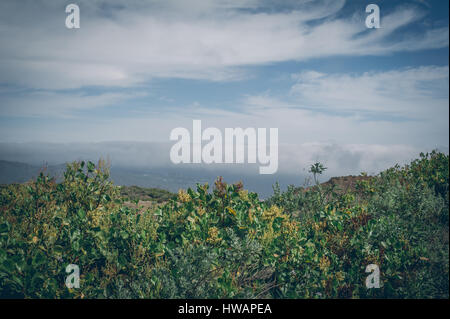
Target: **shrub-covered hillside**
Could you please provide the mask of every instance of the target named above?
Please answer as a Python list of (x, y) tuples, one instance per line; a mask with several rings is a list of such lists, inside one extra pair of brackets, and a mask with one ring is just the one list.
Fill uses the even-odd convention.
[(166, 190), (161, 189), (157, 188), (147, 188), (135, 186), (120, 186), (120, 194), (123, 198), (128, 199), (132, 201), (150, 201), (160, 203), (165, 202), (173, 198), (174, 194)]
[[(261, 201), (257, 194), (247, 192), (241, 184), (226, 184), (220, 177), (211, 189), (206, 185), (198, 185), (196, 189), (180, 190), (176, 199), (167, 198), (167, 202), (144, 210), (125, 205), (124, 195), (108, 180), (108, 170), (101, 162), (96, 166), (92, 163), (76, 162), (67, 166), (63, 183), (58, 183), (42, 174), (35, 180), (25, 184), (4, 186), (0, 191), (0, 297), (54, 298), (449, 298), (449, 251), (448, 240), (449, 206), (449, 155), (432, 151), (404, 167), (393, 167), (372, 178), (363, 178), (344, 192), (325, 184), (301, 190), (291, 187), (284, 193), (276, 186), (272, 199)], [(380, 288), (366, 289), (366, 266), (376, 263), (380, 270)], [(80, 270), (80, 288), (65, 287), (68, 264), (77, 264)]]

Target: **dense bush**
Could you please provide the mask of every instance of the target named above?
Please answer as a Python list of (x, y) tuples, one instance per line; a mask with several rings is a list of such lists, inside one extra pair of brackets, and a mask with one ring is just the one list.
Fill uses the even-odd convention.
[(173, 198), (174, 194), (166, 190), (155, 188), (147, 188), (135, 186), (120, 186), (120, 195), (126, 199), (128, 199), (131, 201), (140, 201), (138, 200), (147, 201), (152, 201), (160, 203), (167, 201)]
[[(79, 162), (68, 165), (61, 184), (42, 174), (35, 180), (22, 185), (11, 185), (0, 190), (0, 296), (35, 298), (340, 298), (449, 298), (448, 215), (448, 156), (434, 151), (402, 168), (397, 166), (381, 173), (375, 178), (363, 179), (354, 190), (343, 193), (319, 185), (302, 191), (291, 186), (284, 194), (276, 186), (273, 198), (262, 202), (256, 194), (247, 192), (241, 184), (227, 184), (219, 177), (211, 191), (207, 185), (197, 185), (197, 189), (180, 190), (176, 198), (144, 211), (125, 205), (119, 188), (110, 183), (108, 170), (101, 164)], [(366, 268), (370, 264), (378, 264), (381, 272), (381, 288), (366, 289)], [(68, 289), (65, 285), (67, 264), (78, 264), (81, 274), (80, 288)]]

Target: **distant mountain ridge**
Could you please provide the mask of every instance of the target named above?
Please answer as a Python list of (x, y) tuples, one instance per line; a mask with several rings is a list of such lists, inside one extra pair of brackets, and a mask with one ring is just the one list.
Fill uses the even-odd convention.
[[(114, 166), (113, 164), (110, 170), (111, 175), (111, 179), (116, 185), (125, 186), (137, 186), (147, 188), (157, 188), (172, 192), (176, 192), (180, 189), (186, 189), (190, 187), (195, 187), (197, 183), (203, 184), (208, 183), (212, 186), (217, 176), (223, 176), (226, 183), (234, 183), (240, 181), (244, 182), (244, 187), (250, 191), (258, 193), (261, 198), (267, 198), (273, 194), (272, 186), (278, 181), (283, 187), (292, 184), (298, 185), (302, 184), (303, 180), (302, 176), (294, 175), (269, 175), (249, 174), (245, 175), (234, 172), (234, 173), (224, 170), (209, 170), (200, 168), (172, 167), (148, 168), (137, 168)], [(42, 170), (57, 179), (57, 181), (61, 181), (67, 164), (47, 165), (44, 163), (40, 165), (4, 160), (0, 160), (0, 184), (23, 183), (37, 177)]]
[[(26, 182), (35, 177), (39, 175), (40, 172), (44, 170), (44, 165), (41, 167), (25, 163), (0, 160), (0, 184), (22, 183)], [(57, 176), (57, 171), (63, 171), (65, 166), (59, 165), (54, 166), (49, 166), (47, 169), (48, 173), (53, 176)]]
[[(135, 169), (127, 169), (116, 167), (111, 167), (111, 179), (115, 184), (128, 186), (135, 185), (145, 187), (152, 187), (164, 189), (170, 189), (175, 192), (176, 185), (179, 184), (179, 188), (183, 188), (183, 185), (188, 185), (192, 181), (188, 178), (181, 176), (173, 176), (159, 172)], [(33, 165), (25, 163), (0, 160), (0, 184), (23, 183), (37, 177), (40, 172), (45, 172), (54, 177), (59, 181), (62, 180), (66, 165), (67, 164), (49, 165), (44, 164), (41, 166)]]

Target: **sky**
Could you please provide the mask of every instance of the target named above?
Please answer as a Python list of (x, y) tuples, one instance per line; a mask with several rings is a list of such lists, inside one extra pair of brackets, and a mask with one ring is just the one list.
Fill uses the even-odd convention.
[[(283, 1), (253, 0), (167, 0), (163, 1), (73, 0), (80, 8), (80, 29), (67, 29), (65, 8), (71, 1), (39, 0), (1, 0), (0, 8), (0, 159), (27, 161), (55, 161), (75, 159), (82, 154), (107, 155), (122, 165), (165, 166), (170, 164), (169, 153), (154, 145), (170, 144), (170, 131), (178, 126), (192, 130), (192, 120), (201, 119), (203, 127), (232, 128), (279, 128), (279, 171), (296, 174), (316, 160), (324, 162), (332, 174), (357, 174), (362, 171), (376, 172), (397, 163), (404, 163), (417, 157), (419, 153), (437, 148), (448, 153), (449, 139), (449, 36), (448, 1), (435, 0), (409, 1), (383, 0), (287, 0)], [(365, 7), (372, 2), (380, 7), (381, 29), (367, 29)], [(124, 152), (124, 141), (133, 146)]]

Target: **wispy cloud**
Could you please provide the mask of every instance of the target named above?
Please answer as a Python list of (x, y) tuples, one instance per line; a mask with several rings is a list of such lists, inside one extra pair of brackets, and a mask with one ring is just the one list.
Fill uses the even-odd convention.
[[(192, 128), (192, 119), (202, 119), (205, 127), (213, 126), (222, 129), (229, 127), (280, 127), (280, 143), (297, 144), (313, 142), (331, 142), (341, 144), (391, 144), (438, 147), (448, 145), (448, 67), (435, 67), (431, 66), (354, 74), (327, 74), (314, 71), (307, 71), (293, 74), (291, 87), (286, 87), (286, 94), (276, 94), (247, 95), (232, 109), (214, 109), (198, 103), (138, 112), (129, 110), (125, 116), (117, 117), (104, 116), (98, 117), (86, 117), (81, 121), (76, 120), (77, 112), (95, 107), (105, 107), (118, 101), (129, 105), (133, 98), (146, 93), (108, 93), (95, 96), (68, 96), (63, 98), (46, 93), (26, 95), (23, 99), (11, 99), (10, 109), (3, 108), (3, 116), (8, 109), (10, 115), (58, 117), (74, 117), (73, 121), (55, 122), (49, 127), (46, 122), (23, 127), (5, 125), (0, 129), (3, 141), (23, 141), (31, 136), (34, 140), (86, 142), (91, 141), (148, 141), (167, 142), (172, 128), (177, 127)], [(65, 134), (54, 134), (62, 130)]]
[(443, 116), (448, 110), (448, 99), (449, 71), (448, 66), (440, 67), (426, 66), (417, 68), (411, 68), (381, 72), (366, 72), (362, 74), (326, 74), (313, 71), (306, 71), (292, 76), (298, 82), (291, 88), (291, 92), (299, 103), (303, 106), (324, 111), (350, 112), (362, 115), (366, 112), (372, 114), (395, 115), (407, 119), (418, 119), (425, 120)]
[[(88, 95), (80, 92), (61, 93), (52, 91), (33, 91), (31, 92), (25, 92), (1, 98), (0, 116), (7, 117), (34, 117), (60, 119), (74, 118), (79, 117), (78, 112), (83, 111), (113, 106), (116, 106), (121, 103), (125, 103), (135, 98), (147, 96), (144, 91), (124, 92), (108, 92)], [(86, 113), (81, 116), (85, 117)]]
[[(303, 177), (308, 174), (308, 169), (311, 164), (318, 161), (322, 162), (327, 168), (324, 178), (339, 175), (358, 175), (362, 172), (375, 174), (396, 164), (405, 164), (417, 157), (421, 151), (431, 151), (432, 148), (426, 149), (397, 144), (393, 145), (367, 144), (338, 144), (329, 142), (315, 143), (289, 144), (280, 144), (280, 152), (278, 176), (286, 175)], [(96, 160), (100, 158), (111, 159), (113, 167), (122, 167), (140, 169), (188, 169), (193, 167), (188, 164), (176, 166), (170, 163), (168, 156), (171, 145), (167, 143), (129, 142), (105, 142), (101, 143), (0, 143), (0, 147), (3, 153), (2, 160), (18, 161), (38, 165), (45, 163), (51, 164), (59, 164), (76, 160)], [(257, 164), (229, 165), (222, 164), (206, 165), (202, 164), (194, 167), (212, 175), (219, 170), (223, 174), (240, 175), (245, 179), (253, 175), (257, 175)], [(299, 177), (296, 184), (300, 184), (304, 181)], [(441, 148), (441, 151), (448, 152), (448, 148)], [(271, 185), (267, 185), (269, 189)]]
[(133, 1), (127, 7), (120, 2), (80, 1), (82, 16), (82, 27), (78, 30), (66, 30), (63, 24), (65, 15), (62, 6), (50, 1), (34, 1), (20, 6), (10, 1), (3, 1), (0, 8), (2, 23), (0, 41), (7, 44), (0, 47), (0, 82), (36, 88), (55, 89), (89, 86), (132, 86), (156, 77), (172, 77), (220, 81), (238, 79), (245, 76), (245, 66), (340, 55), (386, 55), (394, 52), (438, 48), (448, 46), (448, 27), (434, 28), (422, 32), (408, 33), (391, 41), (390, 36), (396, 31), (407, 26), (422, 17), (424, 13), (417, 7), (401, 7), (391, 12), (385, 12), (381, 29), (367, 31), (364, 24), (364, 13), (355, 14), (353, 18), (343, 18), (336, 15), (342, 8), (346, 1), (301, 1), (295, 5), (293, 1), (284, 1), (278, 7), (266, 1), (196, 1), (148, 2)]

